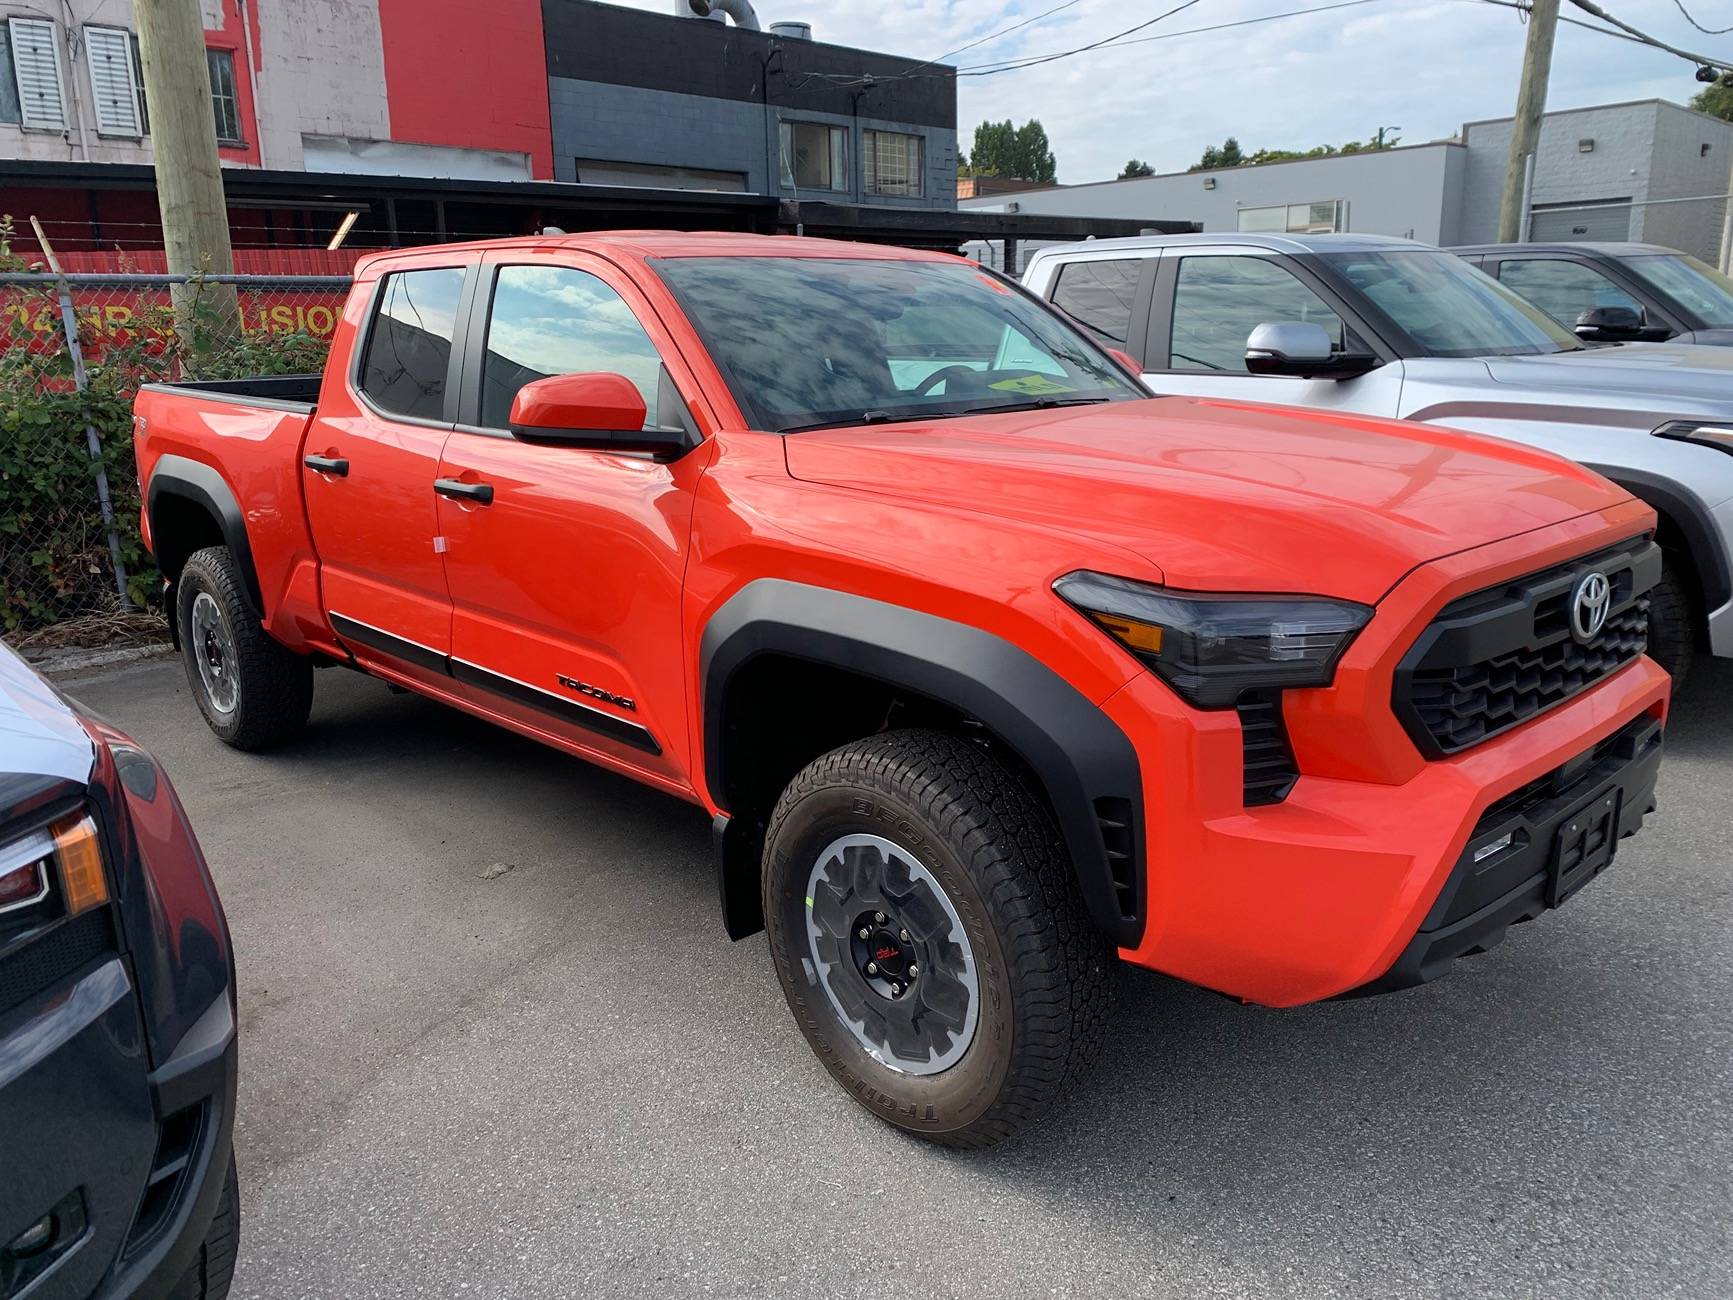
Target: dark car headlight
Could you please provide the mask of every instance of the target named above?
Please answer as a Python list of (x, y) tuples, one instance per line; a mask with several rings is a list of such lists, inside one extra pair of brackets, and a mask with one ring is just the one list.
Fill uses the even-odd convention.
[(1136, 656), (1189, 703), (1208, 710), (1233, 707), (1243, 691), (1329, 685), (1340, 656), (1374, 611), (1350, 601), (1304, 596), (1248, 596), (1185, 592), (1082, 570), (1057, 580), (1054, 590)]
[(106, 902), (109, 895), (98, 828), (89, 813), (77, 812), (0, 844), (0, 928), (15, 931), (58, 916), (74, 916)]
[(1652, 435), (1682, 441), (1688, 441), (1715, 448), (1733, 455), (1733, 425), (1696, 420), (1677, 420), (1665, 423), (1652, 430)]

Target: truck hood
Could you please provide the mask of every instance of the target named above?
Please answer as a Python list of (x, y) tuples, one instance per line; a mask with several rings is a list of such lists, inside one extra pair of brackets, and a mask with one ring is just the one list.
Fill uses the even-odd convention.
[(1493, 379), (1500, 384), (1542, 395), (1562, 406), (1626, 412), (1636, 417), (1629, 422), (1651, 426), (1667, 415), (1733, 416), (1733, 348), (1666, 343), (1632, 343), (1549, 355), (1487, 358), (1485, 362)]
[(0, 817), (10, 810), (8, 805), (24, 786), (35, 787), (44, 782), (87, 783), (96, 753), (91, 739), (68, 704), (12, 650), (0, 642)]
[(1419, 563), (1614, 506), (1628, 495), (1590, 471), (1541, 451), (1440, 427), (1208, 399), (1154, 398), (1078, 408), (802, 432), (784, 438), (790, 474), (799, 479), (982, 513), (1092, 539), (1143, 556), (1171, 586), (1201, 590), (1313, 593), (1373, 602)]

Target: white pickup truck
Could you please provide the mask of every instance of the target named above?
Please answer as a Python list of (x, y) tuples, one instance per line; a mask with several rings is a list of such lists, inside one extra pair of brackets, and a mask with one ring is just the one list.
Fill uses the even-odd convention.
[(1031, 256), (1022, 283), (1137, 363), (1152, 390), (1436, 422), (1539, 446), (1591, 466), (1658, 510), (1667, 571), (1651, 605), (1650, 653), (1681, 682), (1697, 650), (1733, 658), (1733, 349), (1639, 342), (1591, 349), (1513, 292), (1453, 254), (1416, 242), (1368, 235), (1276, 235), (1222, 233), (1107, 240), (1042, 248)]

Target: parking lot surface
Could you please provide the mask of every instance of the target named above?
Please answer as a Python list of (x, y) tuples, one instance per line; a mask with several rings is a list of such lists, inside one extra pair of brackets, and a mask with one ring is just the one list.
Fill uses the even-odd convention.
[(1025, 1139), (982, 1155), (945, 1152), (905, 1138), (864, 1114), (829, 1081), (788, 1018), (761, 936), (731, 945), (720, 930), (704, 813), (436, 705), (337, 669), (321, 673), (310, 731), (293, 747), (259, 757), (226, 750), (203, 726), (176, 660), (61, 680), (67, 691), (153, 748), (171, 772), (205, 847), (233, 929), (240, 971), (242, 1240), (237, 1297), (683, 1295), (885, 1295), (1722, 1297), (1733, 1288), (1733, 670), (1705, 669), (1673, 720), (1658, 815), (1582, 895), (1433, 987), (1280, 1013), (1242, 1006), (1142, 971), (1123, 971), (1113, 1037), (1091, 1086)]

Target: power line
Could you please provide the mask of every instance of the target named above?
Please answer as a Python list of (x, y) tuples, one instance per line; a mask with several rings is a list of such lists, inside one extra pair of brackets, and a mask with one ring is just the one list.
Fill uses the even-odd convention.
[(1182, 2), (1154, 17), (1115, 34), (1073, 49), (1007, 62), (1001, 67), (981, 65), (974, 69), (958, 69), (958, 76), (985, 76), (1048, 63), (1091, 51), (1120, 41), (1124, 38), (1155, 25), (1174, 15), (1198, 4), (1202, 0), (1182, 0)]
[(1718, 68), (1733, 73), (1733, 62), (1691, 52), (1662, 41), (1619, 19), (1609, 13), (1593, 0), (1569, 0), (1578, 8), (1625, 32), (1645, 44), (1672, 54), (1702, 66)]
[[(1264, 23), (1270, 21), (1349, 8), (1369, 4), (1386, 2), (1383, 0), (1338, 0), (1334, 3), (1286, 11), (1240, 20), (1132, 38), (1114, 43), (1114, 48), (1168, 40), (1190, 35), (1208, 33)], [(984, 64), (975, 66), (988, 67), (993, 65)], [(1514, 7), (1517, 0), (1509, 0)]]
[(1075, 6), (1082, 0), (1065, 0), (1065, 2), (1034, 16), (989, 34), (965, 45), (949, 51), (917, 66), (916, 70), (940, 63), (958, 54), (1033, 24), (1064, 10)]
[(1688, 23), (1702, 33), (1712, 35), (1724, 35), (1733, 32), (1733, 26), (1717, 29), (1710, 29), (1698, 21), (1688, 10), (1682, 0), (1672, 0)]

